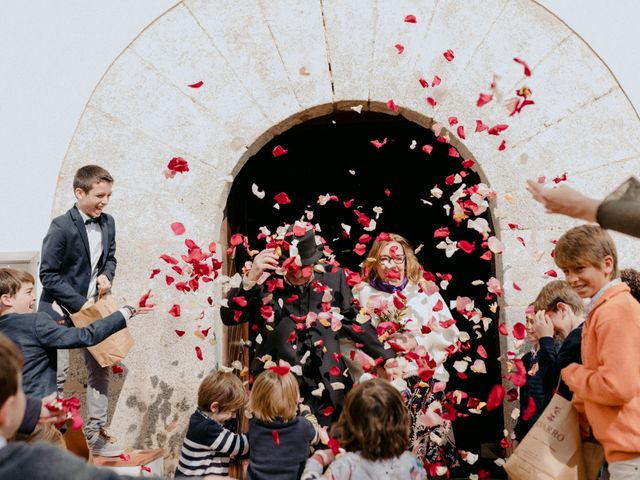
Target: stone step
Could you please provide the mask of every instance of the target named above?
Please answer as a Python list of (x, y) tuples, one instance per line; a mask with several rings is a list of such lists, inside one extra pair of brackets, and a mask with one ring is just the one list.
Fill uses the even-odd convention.
[(164, 449), (152, 449), (150, 450), (135, 450), (127, 451), (119, 457), (115, 457), (93, 456), (93, 462), (97, 467), (107, 468), (116, 472), (121, 475), (138, 476), (142, 477), (147, 476), (153, 476), (164, 477)]

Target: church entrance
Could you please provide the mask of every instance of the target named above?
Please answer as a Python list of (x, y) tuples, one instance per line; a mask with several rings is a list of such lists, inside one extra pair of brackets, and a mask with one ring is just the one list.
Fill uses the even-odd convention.
[[(482, 234), (467, 227), (467, 219), (456, 222), (450, 197), (464, 185), (467, 189), (482, 182), (479, 175), (443, 137), (438, 138), (433, 132), (402, 117), (370, 112), (343, 111), (334, 113), (302, 123), (275, 137), (247, 162), (235, 178), (228, 197), (226, 208), (229, 235), (240, 233), (247, 236), (252, 250), (264, 249), (264, 240), (257, 239), (262, 226), (274, 232), (277, 227), (304, 217), (321, 226), (321, 234), (329, 244), (341, 266), (357, 272), (364, 257), (353, 251), (361, 234), (369, 233), (374, 239), (380, 232), (396, 232), (407, 238), (415, 248), (421, 265), (435, 277), (445, 301), (454, 303), (458, 297), (469, 297), (483, 315), (494, 319), (485, 331), (482, 321), (477, 324), (451, 308), (460, 330), (468, 332), (470, 338), (464, 351), (453, 356), (448, 363), (451, 379), (447, 388), (464, 392), (459, 411), (463, 415), (453, 423), (458, 449), (485, 455), (473, 468), (497, 471), (486, 452), (501, 440), (504, 421), (501, 408), (481, 415), (467, 411), (474, 406), (473, 399), (486, 400), (493, 384), (501, 383), (500, 354), (497, 329), (498, 313), (490, 311), (496, 296), (488, 294), (486, 282), (495, 275), (495, 261), (482, 253), (488, 251)], [(486, 352), (486, 373), (457, 372), (453, 367), (455, 361), (470, 357), (472, 364), (483, 347)], [(475, 248), (468, 254), (462, 248), (449, 257), (442, 247), (444, 229), (448, 229), (450, 238)], [(239, 247), (234, 262), (238, 272), (249, 256)], [(376, 229), (367, 232), (358, 220), (363, 216), (376, 221)], [(488, 209), (483, 213), (468, 219), (483, 218), (493, 232), (491, 215)], [(282, 202), (285, 193), (291, 203)]]

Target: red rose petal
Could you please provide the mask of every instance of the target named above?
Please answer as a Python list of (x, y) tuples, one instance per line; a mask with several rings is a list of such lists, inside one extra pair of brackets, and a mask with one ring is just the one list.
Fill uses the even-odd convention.
[(201, 348), (198, 346), (196, 346), (195, 349), (196, 355), (198, 359), (198, 360), (202, 361), (203, 360), (203, 356)]
[(335, 366), (330, 368), (330, 375), (336, 377), (340, 376), (341, 374), (341, 370), (339, 367)]
[(290, 371), (290, 367), (287, 365), (276, 365), (271, 367), (270, 366), (269, 370), (275, 373), (279, 376), (286, 376)]
[(196, 89), (200, 88), (203, 84), (203, 81), (199, 81), (193, 84), (188, 85), (188, 87), (195, 89)]
[(548, 277), (557, 278), (558, 274), (557, 273), (554, 269), (550, 269), (543, 274)]
[(151, 290), (149, 290), (144, 294), (142, 295), (138, 301), (138, 307), (140, 308), (145, 307), (147, 306), (147, 302), (151, 294)]
[(156, 275), (160, 273), (161, 270), (159, 269), (153, 269), (149, 277), (149, 279), (153, 279)]
[(430, 106), (435, 107), (437, 103), (436, 100), (431, 97), (427, 97), (426, 101)]
[(159, 257), (167, 263), (169, 264), (176, 265), (178, 264), (178, 260), (171, 256), (164, 254), (163, 254)]
[(437, 75), (436, 74), (432, 80), (432, 87), (434, 87), (438, 86), (441, 82), (441, 78)]
[(181, 157), (174, 157), (168, 162), (167, 169), (171, 172), (171, 176), (173, 176), (177, 173), (184, 173), (189, 171), (189, 167), (187, 161)]
[(175, 329), (175, 333), (180, 337), (182, 337), (185, 333), (185, 331), (183, 330)]
[(246, 307), (247, 305), (247, 301), (245, 297), (243, 296), (234, 296), (236, 297), (232, 297), (232, 301), (241, 307)]
[(501, 132), (509, 128), (509, 125), (505, 124), (498, 124), (488, 129), (488, 134), (493, 135), (500, 135)]
[(448, 118), (448, 122), (450, 126), (452, 126), (458, 124), (458, 118), (454, 116), (452, 116)]
[(464, 130), (464, 126), (460, 125), (462, 126), (458, 126), (457, 130), (457, 134), (459, 138), (463, 139), (467, 139), (466, 138)]
[(524, 69), (524, 72), (525, 76), (531, 76), (531, 71), (527, 63), (523, 60), (518, 58), (514, 58), (513, 60), (518, 63), (522, 65)]
[(512, 283), (514, 290), (519, 291), (521, 291), (521, 287), (515, 282)]
[(398, 54), (402, 54), (404, 52), (405, 48), (402, 44), (397, 44), (393, 46), (396, 48)]
[(272, 433), (272, 439), (275, 445), (277, 446), (281, 445), (280, 444), (279, 432), (277, 430), (273, 430)]
[(389, 100), (387, 103), (387, 107), (394, 112), (398, 113), (398, 108), (393, 100)]
[(278, 145), (276, 145), (273, 150), (272, 153), (272, 154), (274, 157), (278, 157), (288, 153), (288, 150), (284, 149), (282, 146)]
[(519, 322), (518, 322), (514, 324), (512, 332), (515, 339), (521, 340), (525, 338), (526, 332), (526, 327), (523, 323)]
[(459, 158), (460, 156), (456, 148), (454, 147), (450, 147), (448, 153), (448, 155), (455, 158)]
[(111, 369), (114, 374), (119, 374), (124, 372), (124, 368), (121, 366), (117, 364), (115, 364), (111, 366)]
[(477, 349), (477, 352), (480, 357), (484, 359), (485, 359), (489, 356), (488, 355), (485, 348), (481, 345), (479, 345)]
[(445, 238), (449, 236), (450, 234), (448, 227), (440, 227), (434, 231), (434, 233), (433, 237), (436, 238)]
[(331, 416), (334, 412), (334, 407), (332, 406), (327, 406), (323, 411), (323, 416)]
[(475, 132), (481, 132), (488, 129), (489, 127), (482, 122), (482, 120), (476, 120), (476, 125)]
[(289, 204), (292, 202), (291, 201), (288, 195), (284, 192), (279, 192), (274, 198), (277, 204), (281, 205), (284, 204)]
[(422, 147), (422, 151), (429, 155), (431, 155), (433, 148), (431, 145), (426, 144)]
[(505, 323), (500, 323), (498, 330), (500, 334), (504, 336), (508, 336), (508, 331)]
[(181, 316), (181, 309), (180, 305), (176, 304), (174, 304), (170, 309), (168, 313), (174, 317), (176, 318)]
[(449, 49), (443, 53), (444, 58), (448, 61), (450, 62), (453, 61), (454, 57), (454, 52), (450, 49)]
[(423, 88), (428, 88), (429, 86), (428, 82), (422, 78), (417, 79), (422, 87)]
[(338, 455), (340, 451), (340, 447), (339, 442), (337, 438), (331, 437), (333, 438), (330, 438), (327, 444), (327, 445), (331, 450), (334, 455)]
[(390, 197), (391, 193), (389, 189), (387, 188), (385, 188), (384, 192), (385, 196)]
[(477, 107), (481, 107), (485, 105), (490, 102), (493, 98), (493, 95), (491, 94), (480, 93), (478, 99), (476, 103)]
[(404, 18), (404, 22), (408, 23), (412, 23), (414, 24), (417, 22), (416, 17), (415, 15), (408, 15)]
[(525, 421), (530, 420), (534, 415), (537, 409), (535, 401), (533, 397), (531, 397), (533, 396), (529, 397), (527, 406), (526, 406), (524, 411), (522, 414), (522, 419)]
[(186, 230), (184, 226), (181, 222), (175, 222), (171, 224), (171, 228), (174, 234), (178, 236), (184, 234)]
[(499, 384), (495, 384), (489, 394), (487, 401), (487, 411), (491, 411), (501, 406), (506, 392), (505, 388)]
[(506, 142), (507, 141), (503, 140), (502, 141), (498, 148), (499, 151), (504, 151), (506, 148)]
[(462, 240), (457, 242), (457, 246), (463, 251), (468, 254), (472, 253), (475, 249), (475, 242), (469, 242), (465, 240)]
[(359, 243), (358, 242), (353, 250), (353, 252), (360, 256), (364, 255), (366, 252), (366, 245)]

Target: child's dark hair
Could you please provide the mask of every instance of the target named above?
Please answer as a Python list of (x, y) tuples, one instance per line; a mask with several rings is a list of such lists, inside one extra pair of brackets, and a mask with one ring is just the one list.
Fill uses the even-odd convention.
[(73, 184), (74, 190), (78, 188), (82, 189), (86, 194), (92, 189), (95, 184), (102, 182), (112, 183), (114, 182), (113, 178), (107, 170), (97, 165), (87, 165), (78, 169), (74, 177)]
[(630, 292), (635, 299), (640, 302), (640, 271), (630, 268), (626, 268), (621, 271), (621, 280), (629, 286)]
[(17, 346), (7, 337), (0, 333), (0, 408), (5, 403), (7, 399), (17, 394), (18, 392), (19, 376), (21, 375), (23, 364), (23, 358)]
[(399, 457), (402, 453), (408, 449), (410, 441), (410, 416), (400, 393), (388, 381), (381, 379), (373, 379), (359, 384), (352, 389), (346, 397), (345, 404), (339, 419), (332, 429), (332, 434), (339, 439), (340, 446), (349, 451), (359, 452), (363, 457), (370, 460), (379, 460)]
[(15, 296), (23, 285), (29, 283), (35, 286), (35, 279), (31, 274), (25, 271), (11, 268), (0, 268), (0, 296), (4, 295)]
[(220, 411), (236, 411), (243, 407), (245, 400), (245, 391), (241, 381), (236, 375), (231, 372), (215, 371), (207, 375), (200, 384), (198, 391), (198, 406), (202, 411), (209, 412), (212, 403), (218, 402)]

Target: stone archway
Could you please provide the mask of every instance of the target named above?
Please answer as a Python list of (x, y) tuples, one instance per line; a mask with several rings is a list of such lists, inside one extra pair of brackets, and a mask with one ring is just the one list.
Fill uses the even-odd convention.
[[(173, 237), (168, 226), (175, 220), (186, 224), (187, 236), (205, 245), (219, 235), (230, 184), (245, 162), (274, 136), (309, 118), (363, 104), (363, 110), (387, 111), (386, 103), (392, 98), (402, 114), (418, 123), (429, 117), (444, 125), (453, 115), (466, 130), (465, 144), (453, 143), (467, 159), (472, 153), (486, 180), (498, 193), (494, 207), (496, 233), (507, 246), (496, 268), (504, 287), (500, 321), (510, 325), (521, 318), (525, 305), (545, 281), (544, 272), (551, 268), (550, 243), (571, 221), (543, 216), (522, 188), (524, 179), (545, 175), (550, 179), (566, 171), (576, 187), (605, 193), (640, 166), (639, 119), (611, 72), (575, 33), (533, 0), (451, 2), (339, 0), (254, 0), (245, 2), (185, 0), (165, 13), (142, 32), (111, 65), (93, 92), (76, 130), (60, 172), (53, 212), (57, 216), (72, 204), (71, 179), (78, 166), (99, 162), (116, 177), (115, 194), (110, 209), (118, 221), (118, 268), (114, 293), (133, 297), (152, 287), (158, 303), (158, 313), (131, 326), (137, 345), (123, 364), (128, 368), (115, 407), (113, 431), (128, 444), (165, 446), (174, 461), (200, 377), (219, 359), (218, 343), (192, 333), (211, 324), (219, 335), (217, 313), (212, 309), (199, 319), (208, 296), (219, 302), (219, 290), (183, 295), (163, 285), (161, 276), (149, 281), (149, 269), (162, 266), (160, 253), (182, 253), (184, 237)], [(510, 118), (502, 103), (522, 85), (530, 87), (536, 103)], [(168, 180), (161, 172), (175, 155), (189, 160), (190, 172)], [(497, 137), (473, 132), (477, 118), (489, 125), (508, 123), (510, 128)], [(634, 257), (629, 241), (618, 236), (622, 265)], [(488, 93), (495, 80), (494, 100), (481, 108), (475, 106), (479, 93)], [(173, 302), (182, 304), (183, 315), (177, 321), (166, 313)], [(440, 86), (423, 89), (417, 81), (422, 77), (431, 84), (435, 74), (442, 78)], [(534, 73), (526, 78), (513, 57), (525, 59)], [(204, 361), (196, 359), (194, 346), (202, 347)], [(449, 48), (456, 56), (450, 63), (442, 55)], [(174, 330), (180, 326), (189, 333), (177, 338)], [(416, 24), (403, 21), (407, 15), (416, 15)], [(434, 107), (424, 101), (427, 96), (437, 101)], [(509, 223), (519, 224), (521, 230), (509, 230)], [(506, 150), (498, 151), (501, 140), (506, 139)], [(202, 80), (201, 88), (188, 87)]]

